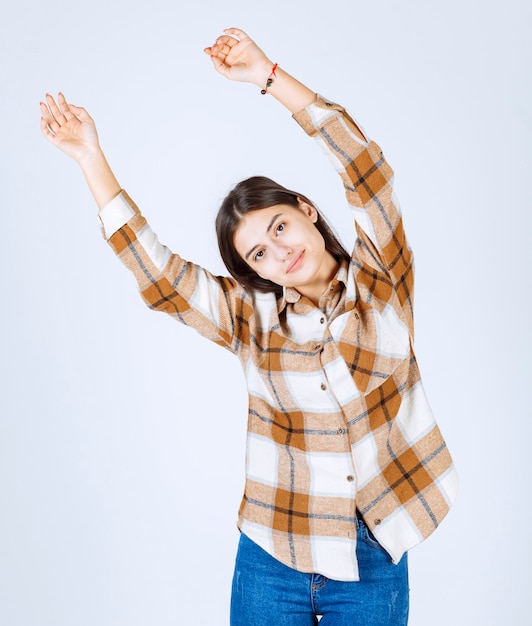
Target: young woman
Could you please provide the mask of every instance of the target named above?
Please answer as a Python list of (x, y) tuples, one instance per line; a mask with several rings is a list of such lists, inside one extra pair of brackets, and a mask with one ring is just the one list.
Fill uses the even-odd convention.
[(232, 278), (220, 278), (170, 252), (158, 240), (141, 213), (116, 180), (100, 148), (94, 122), (84, 109), (68, 104), (60, 93), (57, 103), (49, 94), (41, 105), (44, 137), (78, 162), (97, 203), (104, 235), (120, 259), (135, 275), (143, 298), (152, 309), (164, 311), (237, 355), (243, 366), (249, 394), (246, 482), (238, 523), (241, 534), (233, 582), (231, 621), (232, 626), (312, 625), (321, 617), (322, 626), (406, 625), (408, 613), (407, 551), (431, 534), (448, 512), (458, 484), (452, 462), (426, 400), (413, 351), (413, 261), (392, 187), (393, 174), (381, 151), (341, 107), (319, 97), (271, 61), (242, 30), (232, 28), (205, 50), (217, 71), (229, 79), (251, 83), (283, 104), (307, 133), (325, 148), (340, 176), (356, 222), (356, 239), (351, 256), (345, 252), (310, 199), (260, 176), (239, 183), (223, 201), (216, 223), (220, 251)]

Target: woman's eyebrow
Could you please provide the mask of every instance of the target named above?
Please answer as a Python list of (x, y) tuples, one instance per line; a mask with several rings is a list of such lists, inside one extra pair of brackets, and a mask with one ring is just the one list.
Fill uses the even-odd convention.
[[(271, 220), (267, 227), (266, 234), (268, 234), (273, 226), (273, 225), (278, 218), (282, 216), (282, 213), (277, 213), (279, 214), (274, 215)], [(245, 256), (245, 260), (247, 260), (250, 255), (252, 254), (255, 249), (259, 247), (260, 243), (251, 248)]]

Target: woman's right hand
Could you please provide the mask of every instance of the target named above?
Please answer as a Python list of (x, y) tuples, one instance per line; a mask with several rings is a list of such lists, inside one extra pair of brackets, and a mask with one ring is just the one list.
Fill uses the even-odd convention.
[(85, 109), (67, 103), (63, 94), (59, 92), (57, 104), (51, 95), (46, 94), (46, 103), (40, 102), (42, 115), (41, 122), (41, 129), (46, 139), (76, 161), (80, 166), (98, 207), (102, 208), (120, 192), (121, 188), (108, 163), (100, 147), (95, 124)]
[(100, 151), (97, 129), (94, 122), (85, 109), (67, 103), (63, 94), (59, 92), (57, 104), (51, 94), (46, 94), (46, 102), (40, 102), (41, 114), (41, 129), (46, 139), (66, 154), (81, 163), (86, 156)]

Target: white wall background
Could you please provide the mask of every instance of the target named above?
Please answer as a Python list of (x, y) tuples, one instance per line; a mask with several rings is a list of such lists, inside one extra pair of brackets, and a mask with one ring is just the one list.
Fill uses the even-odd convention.
[(269, 175), (315, 199), (348, 238), (352, 235), (339, 184), (324, 158), (279, 105), (247, 85), (229, 83), (213, 72), (202, 52), (227, 25), (245, 28), (277, 61), (316, 90), (345, 104), (384, 149), (396, 172), (407, 228), (417, 255), (417, 349), (426, 387), (461, 474), (461, 496), (452, 514), (433, 537), (411, 553), (411, 626), (530, 625), (530, 427), (531, 344), (529, 303), (531, 124), (530, 42), (531, 4), (525, 0), (380, 1), (228, 2), (112, 1), (20, 0), (0, 8), (0, 189), (1, 231), (0, 619), (2, 626), (55, 626), (226, 625), (236, 538), (235, 519), (243, 485), (246, 400), (239, 365), (231, 355), (143, 306), (132, 280), (100, 237), (92, 200), (74, 163), (47, 143), (40, 134), (38, 103), (45, 92), (63, 90), (72, 102), (85, 106), (97, 120), (102, 143), (120, 179), (170, 247), (215, 271), (224, 271), (216, 251), (213, 221), (219, 201), (233, 183), (256, 172)]

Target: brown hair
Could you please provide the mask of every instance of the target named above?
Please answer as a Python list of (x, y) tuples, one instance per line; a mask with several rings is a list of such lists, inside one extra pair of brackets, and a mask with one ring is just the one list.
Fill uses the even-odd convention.
[[(266, 208), (280, 204), (284, 204), (295, 207), (299, 207), (298, 198), (314, 207), (314, 204), (303, 195), (290, 190), (270, 179), (262, 176), (255, 176), (239, 182), (230, 192), (223, 201), (216, 217), (216, 230), (219, 249), (224, 263), (231, 275), (246, 288), (263, 292), (273, 292), (280, 296), (282, 292), (282, 287), (271, 281), (260, 277), (242, 258), (235, 249), (233, 241), (236, 230), (241, 220), (246, 213)], [(350, 259), (348, 254), (322, 215), (318, 212), (318, 220), (314, 223), (324, 240), (326, 248), (338, 262)]]

